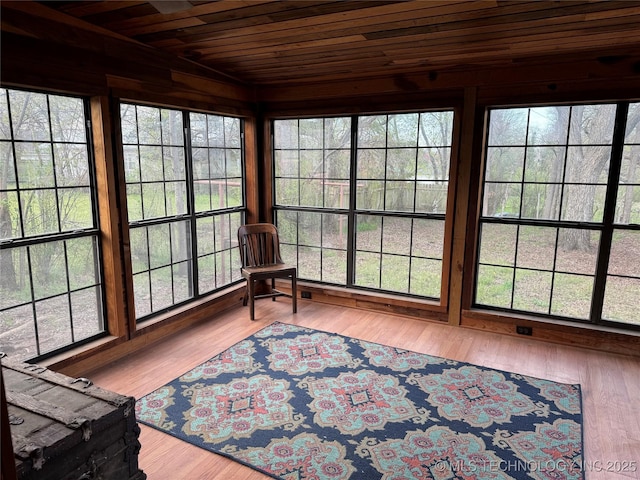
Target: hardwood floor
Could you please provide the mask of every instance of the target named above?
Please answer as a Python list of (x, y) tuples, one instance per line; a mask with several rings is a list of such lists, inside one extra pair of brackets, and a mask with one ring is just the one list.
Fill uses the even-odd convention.
[[(585, 465), (587, 479), (640, 479), (640, 358), (636, 358), (477, 331), (408, 318), (326, 305), (303, 300), (299, 302), (297, 315), (292, 315), (290, 303), (285, 299), (274, 302), (263, 300), (256, 303), (256, 321), (250, 322), (247, 308), (229, 311), (165, 340), (160, 341), (106, 367), (85, 374), (99, 386), (139, 398), (276, 320), (404, 348), (429, 354), (567, 383), (581, 383), (583, 396)], [(140, 465), (150, 480), (264, 479), (270, 478), (251, 469), (142, 425)]]

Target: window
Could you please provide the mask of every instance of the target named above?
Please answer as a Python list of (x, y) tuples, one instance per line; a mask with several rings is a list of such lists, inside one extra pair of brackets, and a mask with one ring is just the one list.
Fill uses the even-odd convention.
[(0, 349), (16, 360), (41, 358), (100, 335), (105, 331), (102, 281), (94, 171), (86, 102), (80, 98), (0, 88)]
[[(486, 152), (475, 304), (495, 308), (599, 323), (602, 318), (629, 323), (637, 322), (631, 314), (632, 291), (637, 291), (640, 270), (637, 229), (634, 223), (634, 202), (637, 202), (638, 122), (640, 115), (638, 104), (600, 104), (591, 105), (553, 106), (490, 110)], [(613, 193), (618, 190), (617, 209)], [(602, 299), (605, 282), (608, 294)]]
[(350, 184), (351, 118), (337, 118), (290, 120), (274, 121), (275, 204), (292, 208), (278, 212), (277, 221), (283, 258), (288, 262), (297, 264), (299, 278), (343, 285), (347, 283), (348, 216), (351, 191)]
[(441, 287), (444, 221), (447, 200), (453, 111), (384, 115), (285, 120), (274, 120), (274, 165), (275, 205), (284, 255), (289, 262), (297, 262), (299, 278), (307, 280), (439, 299)]
[(121, 104), (122, 139), (124, 158), (136, 318), (140, 320), (231, 284), (239, 279), (239, 256), (234, 239), (244, 211), (241, 120), (233, 118), (130, 104)]

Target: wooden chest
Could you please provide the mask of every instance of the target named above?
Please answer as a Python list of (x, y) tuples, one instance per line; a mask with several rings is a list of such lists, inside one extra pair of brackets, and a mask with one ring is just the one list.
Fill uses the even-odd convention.
[(140, 448), (138, 438), (140, 430), (135, 419), (134, 398), (117, 394), (91, 385), (87, 379), (75, 379), (50, 371), (43, 367), (22, 363), (13, 363), (3, 358), (2, 367), (12, 441), (18, 480), (143, 480), (147, 477), (138, 467), (138, 455)]

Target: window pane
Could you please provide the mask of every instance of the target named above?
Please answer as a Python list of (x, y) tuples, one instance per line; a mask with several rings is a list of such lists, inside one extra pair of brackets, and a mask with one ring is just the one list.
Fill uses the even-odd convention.
[(508, 181), (521, 181), (523, 176), (524, 155), (525, 149), (521, 147), (493, 147), (488, 149), (486, 172), (486, 180), (494, 182), (497, 181), (501, 182)]
[(88, 154), (86, 146), (82, 144), (59, 144), (54, 146), (55, 167), (56, 181), (58, 186), (89, 186), (89, 179), (90, 181), (89, 171)]
[(626, 278), (622, 277), (608, 276), (607, 280), (603, 311), (603, 318), (608, 320), (631, 324), (640, 325), (640, 317), (638, 314), (638, 293), (640, 290), (640, 278)]
[[(520, 226), (518, 236), (517, 266), (523, 268), (529, 268), (545, 270), (553, 270), (555, 257), (557, 228), (546, 227)], [(492, 246), (489, 244), (488, 249)]]
[(384, 254), (382, 255), (381, 274), (381, 288), (384, 290), (408, 293), (409, 276), (406, 273), (410, 271), (409, 266), (409, 258), (401, 256)]
[(414, 113), (412, 114), (389, 115), (388, 120), (388, 134), (387, 147), (406, 147), (417, 146), (418, 138), (418, 126), (419, 114)]
[(482, 229), (480, 249), (480, 263), (487, 264), (513, 266), (515, 259), (515, 249), (518, 232), (518, 227), (514, 225), (483, 224)]
[(11, 126), (9, 120), (9, 113), (8, 100), (7, 96), (8, 92), (6, 89), (0, 88), (0, 139), (7, 140), (11, 140)]
[(163, 149), (158, 146), (140, 146), (139, 148), (141, 168), (141, 178), (143, 182), (147, 182), (162, 181), (164, 177), (163, 166)]
[(526, 137), (526, 129), (528, 117), (528, 109), (500, 109), (492, 110), (490, 120), (488, 145), (492, 146), (524, 145)]
[(127, 196), (127, 208), (128, 218), (129, 222), (137, 221), (143, 219), (142, 208), (142, 194), (141, 190), (142, 186), (139, 184), (130, 184), (126, 186)]
[(619, 186), (617, 196), (615, 222), (619, 224), (640, 224), (640, 120), (640, 103), (636, 103), (629, 106), (627, 121), (627, 128), (619, 181)]
[(638, 293), (640, 289), (640, 230), (631, 230), (615, 229), (613, 233), (611, 251), (609, 262), (603, 310), (603, 318), (613, 321), (640, 325), (640, 318), (637, 311), (638, 303)]
[(274, 147), (277, 149), (292, 149), (297, 150), (299, 147), (298, 138), (299, 140), (298, 131), (298, 120), (279, 120), (274, 122)]
[(181, 146), (184, 144), (183, 133), (182, 116), (181, 112), (173, 110), (161, 110), (161, 117), (162, 141), (163, 145), (176, 145)]
[(97, 287), (93, 287), (73, 292), (70, 294), (73, 319), (73, 335), (76, 342), (93, 336), (104, 330), (104, 321), (101, 314), (102, 310), (102, 300), (100, 295), (100, 291)]
[(387, 144), (386, 138), (387, 130), (387, 115), (382, 115), (380, 116), (366, 116), (358, 118), (358, 148), (385, 148)]
[(29, 304), (6, 310), (0, 310), (0, 331), (4, 332), (0, 339), (0, 351), (4, 352), (17, 361), (22, 361), (36, 357), (39, 353), (35, 330), (35, 323), (33, 317), (33, 306)]
[(170, 242), (170, 229), (169, 225), (161, 224), (147, 227), (149, 243), (148, 242), (149, 248), (150, 268), (152, 269), (167, 265), (171, 263)]
[(141, 318), (151, 313), (151, 300), (149, 278), (149, 272), (147, 271), (138, 274), (134, 274), (133, 277), (135, 309), (136, 318)]
[(613, 234), (612, 241), (608, 272), (611, 275), (615, 275), (628, 276), (640, 278), (640, 230), (624, 230), (616, 229)]
[(552, 281), (552, 276), (551, 272), (543, 272), (530, 270), (516, 269), (515, 276), (513, 309), (541, 313), (549, 313), (550, 298)]
[(441, 282), (442, 262), (439, 260), (434, 260), (414, 257), (411, 261), (410, 290), (412, 294), (434, 298), (440, 298)]
[(152, 107), (141, 106), (137, 106), (137, 124), (139, 140), (140, 144), (153, 145), (159, 145), (161, 137), (160, 109)]
[(357, 210), (383, 210), (385, 191), (384, 187), (385, 183), (384, 181), (371, 181), (363, 180), (358, 182)]
[[(562, 192), (562, 184), (534, 183), (525, 183), (523, 187), (523, 200), (521, 217), (531, 219), (558, 220), (560, 212), (560, 200)], [(506, 214), (503, 216), (510, 216)]]
[(485, 183), (483, 203), (483, 216), (505, 217), (514, 218), (519, 217), (520, 207), (521, 185), (510, 183)]
[(150, 271), (151, 291), (151, 306), (153, 313), (169, 307), (173, 304), (173, 285), (172, 270), (171, 266), (167, 266)]
[(415, 257), (422, 257), (436, 259), (442, 259), (444, 236), (444, 220), (436, 220), (414, 219), (413, 224), (412, 240), (411, 244), (412, 254)]
[(55, 187), (55, 180), (53, 162), (53, 154), (51, 148), (51, 144), (43, 143), (21, 143), (15, 145), (16, 161), (18, 172), (19, 187), (23, 189), (30, 188), (50, 188)]
[(358, 149), (358, 167), (357, 174), (359, 179), (375, 179), (384, 178), (385, 172), (385, 160), (386, 154), (384, 150), (362, 149)]
[(311, 280), (321, 280), (321, 249), (316, 247), (307, 247), (301, 246), (298, 250), (298, 277), (301, 278)]
[(147, 227), (139, 227), (137, 228), (131, 228), (129, 232), (130, 240), (130, 246), (132, 265), (132, 270), (134, 274), (149, 269), (149, 249), (147, 233)]
[(551, 308), (551, 314), (580, 319), (589, 319), (593, 289), (593, 277), (577, 275), (561, 274), (556, 274), (554, 278)]
[(13, 131), (15, 140), (37, 141), (42, 140), (49, 141), (51, 138), (47, 95), (33, 92), (9, 90), (9, 98)]
[(18, 208), (18, 199), (17, 192), (13, 192), (0, 192), (0, 213), (7, 220), (4, 222), (0, 222), (1, 227), (0, 230), (0, 240), (5, 240), (22, 237), (20, 221), (21, 221), (21, 213)]
[(323, 249), (322, 254), (322, 263), (323, 267), (321, 273), (323, 282), (345, 285), (346, 283), (347, 259), (347, 254), (346, 250)]
[(374, 216), (358, 215), (356, 218), (357, 234), (356, 238), (358, 250), (375, 251), (379, 251), (381, 247), (382, 217)]
[(524, 182), (562, 183), (563, 179), (565, 160), (567, 150), (564, 146), (554, 147), (544, 147), (528, 147), (526, 150), (526, 164), (524, 178)]
[(86, 132), (84, 110), (84, 106), (81, 99), (61, 96), (49, 96), (52, 133), (52, 138), (54, 142), (69, 142), (86, 143)]
[(569, 139), (569, 144), (580, 145), (594, 145), (596, 144), (607, 145), (611, 143), (616, 110), (616, 105), (576, 105), (571, 107), (571, 113)]
[(69, 298), (66, 294), (45, 300), (35, 302), (35, 307), (38, 333), (38, 337), (40, 344), (40, 353), (47, 353), (70, 344), (73, 342), (71, 327)]
[(1, 273), (4, 281), (0, 283), (0, 312), (5, 309), (26, 303), (32, 302), (31, 284), (32, 278), (28, 269), (27, 247), (15, 247), (10, 249), (6, 248), (0, 249), (0, 264), (2, 267)]
[(60, 229), (62, 232), (88, 228), (92, 228), (94, 225), (93, 212), (92, 193), (89, 187), (85, 188), (67, 188), (58, 190), (58, 209), (60, 217)]
[(216, 286), (215, 279), (216, 268), (215, 267), (215, 255), (207, 255), (198, 258), (198, 266), (199, 292), (202, 294), (214, 290)]
[(506, 308), (511, 308), (511, 298), (513, 287), (513, 270), (509, 268), (484, 265), (480, 265), (478, 271), (476, 293), (476, 302), (480, 304), (485, 305)]
[(382, 251), (386, 253), (393, 253), (408, 256), (411, 251), (411, 245), (412, 239), (411, 234), (412, 220), (408, 218), (401, 218), (385, 217), (383, 221)]
[(355, 284), (362, 287), (379, 288), (380, 284), (381, 258), (380, 254), (359, 251), (356, 252), (355, 273), (356, 275)]
[(99, 255), (96, 236), (86, 237), (73, 239), (65, 241), (66, 251), (66, 255), (69, 272), (69, 282), (71, 290), (75, 290), (100, 284), (99, 265), (98, 261)]
[(28, 248), (32, 272), (34, 293), (35, 299), (40, 299), (51, 296), (61, 294), (67, 290), (67, 276), (65, 260), (64, 241), (55, 241), (33, 245)]
[(419, 139), (419, 146), (440, 147), (450, 146), (452, 139), (453, 111), (442, 111), (440, 112), (425, 112), (420, 114)]
[(597, 255), (600, 241), (600, 232), (594, 230), (578, 229), (559, 229), (558, 246), (556, 262), (556, 270), (562, 272), (581, 273), (591, 275), (595, 275), (597, 259)]

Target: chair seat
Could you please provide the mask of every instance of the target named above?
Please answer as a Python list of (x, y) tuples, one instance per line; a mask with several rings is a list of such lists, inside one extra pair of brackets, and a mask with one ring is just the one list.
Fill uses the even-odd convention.
[(271, 265), (267, 265), (251, 267), (241, 267), (241, 273), (244, 278), (250, 276), (257, 280), (269, 278), (272, 278), (275, 271), (280, 276), (296, 275), (296, 267), (285, 264), (275, 264)]

